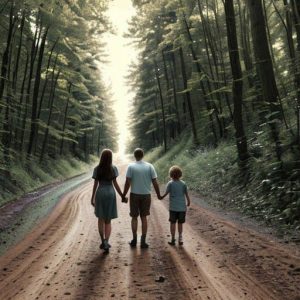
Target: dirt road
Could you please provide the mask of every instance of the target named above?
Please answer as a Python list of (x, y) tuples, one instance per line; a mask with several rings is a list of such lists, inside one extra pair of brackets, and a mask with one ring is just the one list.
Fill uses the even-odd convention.
[[(282, 299), (293, 300), (300, 299), (300, 252), (296, 247), (275, 242), (269, 237), (248, 229), (209, 210), (193, 204), (189, 210), (184, 231), (184, 245), (173, 247), (167, 244), (169, 237), (169, 231), (167, 201), (161, 202), (154, 197), (149, 225), (149, 249), (130, 249), (128, 242), (131, 238), (130, 221), (128, 213), (129, 207), (118, 199), (119, 218), (113, 221), (113, 231), (111, 241), (112, 248), (109, 255), (103, 255), (99, 247), (99, 239), (96, 226), (97, 222), (90, 204), (92, 181), (65, 196), (47, 218), (18, 244), (0, 259), (0, 299), (6, 299), (142, 299), (262, 299)], [(123, 164), (119, 181), (123, 185), (125, 169)]]

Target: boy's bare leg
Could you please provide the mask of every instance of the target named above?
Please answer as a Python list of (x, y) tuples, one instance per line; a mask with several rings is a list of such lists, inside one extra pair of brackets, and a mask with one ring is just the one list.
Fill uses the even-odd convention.
[(178, 227), (179, 239), (179, 245), (183, 245), (183, 240), (182, 236), (183, 228), (183, 224), (182, 223), (178, 223)]
[(176, 227), (176, 223), (171, 223), (170, 221), (170, 227), (171, 237), (171, 241), (167, 242), (171, 245), (174, 246), (175, 244), (175, 235)]
[(182, 236), (183, 230), (183, 224), (182, 223), (178, 223), (178, 230), (179, 236)]
[(172, 240), (175, 239), (176, 225), (176, 223), (170, 223), (170, 230), (172, 238)]

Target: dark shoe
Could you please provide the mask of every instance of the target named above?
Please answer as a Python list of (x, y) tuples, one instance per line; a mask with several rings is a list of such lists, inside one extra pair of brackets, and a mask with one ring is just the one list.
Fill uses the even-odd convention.
[[(100, 249), (104, 249), (104, 243), (102, 242), (99, 247)], [(107, 243), (109, 248), (111, 248), (111, 245), (108, 243)]]
[(132, 239), (129, 243), (130, 247), (135, 248), (137, 244), (137, 240), (136, 239)]
[(150, 248), (149, 247), (149, 245), (145, 242), (141, 242), (141, 248), (144, 249)]
[(175, 244), (176, 240), (174, 239), (173, 239), (167, 243), (170, 245), (175, 246)]
[(110, 246), (107, 240), (104, 240), (103, 243), (103, 250), (105, 251), (109, 251)]

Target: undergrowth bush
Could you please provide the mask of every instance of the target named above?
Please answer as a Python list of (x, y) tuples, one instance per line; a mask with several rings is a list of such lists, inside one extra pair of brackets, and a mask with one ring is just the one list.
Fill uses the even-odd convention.
[[(154, 163), (159, 177), (159, 181), (165, 183), (169, 180), (168, 171), (172, 165), (179, 165), (183, 170), (183, 180), (187, 183), (190, 188), (199, 192), (199, 194), (219, 205), (225, 205), (239, 210), (256, 218), (263, 219), (268, 223), (280, 222), (288, 225), (299, 226), (300, 214), (300, 190), (299, 175), (300, 167), (296, 172), (294, 168), (296, 157), (290, 154), (284, 154), (282, 158), (282, 163), (278, 162), (275, 158), (267, 153), (273, 151), (272, 146), (262, 148), (258, 139), (254, 143), (249, 145), (252, 155), (248, 162), (248, 174), (246, 182), (241, 180), (242, 176), (237, 160), (236, 147), (232, 141), (223, 142), (216, 148), (207, 148), (195, 147), (192, 142), (192, 138), (183, 137), (165, 154), (162, 147), (158, 147), (147, 153), (146, 159)], [(291, 163), (293, 166), (293, 173), (290, 167)]]

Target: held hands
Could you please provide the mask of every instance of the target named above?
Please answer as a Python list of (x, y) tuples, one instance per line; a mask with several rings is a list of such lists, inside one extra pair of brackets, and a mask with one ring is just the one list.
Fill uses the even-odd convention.
[(164, 194), (163, 196), (159, 194), (157, 196), (159, 200), (164, 200), (162, 199), (166, 196)]

